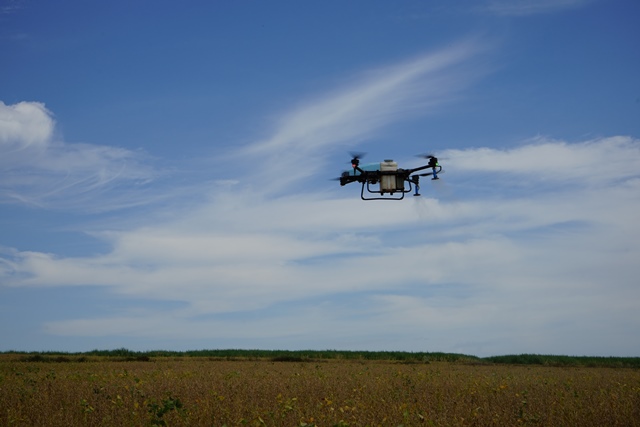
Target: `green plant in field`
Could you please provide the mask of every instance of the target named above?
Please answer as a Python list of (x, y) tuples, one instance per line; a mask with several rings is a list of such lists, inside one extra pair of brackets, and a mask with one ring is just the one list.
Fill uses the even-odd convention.
[(180, 399), (175, 399), (170, 396), (159, 404), (154, 402), (148, 403), (148, 412), (152, 415), (151, 424), (153, 426), (167, 426), (166, 422), (163, 418), (166, 414), (170, 412), (175, 410), (178, 414), (183, 415), (184, 413), (183, 405)]
[(515, 395), (521, 398), (520, 405), (518, 409), (517, 418), (518, 423), (539, 423), (539, 417), (535, 415), (529, 413), (528, 408), (528, 392), (529, 391), (525, 390), (520, 393)]
[(81, 399), (80, 404), (82, 411), (85, 424), (86, 424), (89, 417), (95, 410), (95, 408), (91, 405), (89, 403), (86, 399)]
[(95, 410), (95, 408), (89, 404), (87, 400), (85, 399), (81, 399), (80, 404), (81, 408), (82, 406), (82, 411), (84, 414), (88, 414), (94, 412)]

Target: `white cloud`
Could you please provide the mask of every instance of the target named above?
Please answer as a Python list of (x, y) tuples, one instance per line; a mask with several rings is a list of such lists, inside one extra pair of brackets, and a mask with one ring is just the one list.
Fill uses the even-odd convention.
[(609, 185), (623, 177), (627, 179), (639, 177), (638, 162), (640, 155), (640, 144), (631, 137), (618, 137), (602, 138), (574, 144), (542, 138), (536, 138), (517, 148), (503, 150), (492, 148), (485, 148), (466, 150), (448, 150), (443, 155), (451, 158), (451, 168), (473, 173), (481, 171), (505, 174), (530, 174), (535, 181), (566, 181), (579, 180), (584, 183)]
[(5, 155), (16, 150), (22, 150), (32, 146), (42, 148), (50, 142), (53, 132), (55, 124), (51, 113), (42, 103), (32, 102), (23, 102), (13, 105), (7, 105), (0, 101), (0, 147), (3, 151)]

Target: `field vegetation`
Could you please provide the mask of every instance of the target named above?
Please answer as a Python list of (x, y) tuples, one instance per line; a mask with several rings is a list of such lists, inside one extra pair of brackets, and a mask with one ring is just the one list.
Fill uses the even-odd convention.
[(351, 352), (278, 352), (228, 350), (186, 352), (135, 352), (122, 349), (84, 353), (0, 353), (0, 426), (347, 426), (505, 426), (528, 425), (553, 426), (640, 426), (640, 371), (636, 358), (574, 358), (555, 356), (522, 355), (483, 359), (470, 356), (441, 353)]

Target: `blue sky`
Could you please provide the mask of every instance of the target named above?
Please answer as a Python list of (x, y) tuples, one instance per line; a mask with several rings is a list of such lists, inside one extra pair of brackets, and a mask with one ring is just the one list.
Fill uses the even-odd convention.
[[(556, 0), (276, 2), (60, 1), (0, 0), (0, 350), (67, 351), (119, 348), (180, 350), (222, 348), (387, 350), (459, 352), (481, 356), (518, 353), (620, 356), (639, 356), (640, 162), (640, 3), (632, 0)], [(366, 162), (392, 158), (406, 168), (421, 164), (415, 154), (436, 152), (446, 172), (439, 182), (424, 181), (421, 197), (395, 202), (362, 202), (356, 185), (341, 187), (332, 179), (349, 166), (349, 151), (367, 152)]]

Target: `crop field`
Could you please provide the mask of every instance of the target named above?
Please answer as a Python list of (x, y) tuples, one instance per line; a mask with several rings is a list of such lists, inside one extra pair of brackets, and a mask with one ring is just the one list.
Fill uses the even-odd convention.
[(553, 426), (640, 426), (640, 369), (631, 368), (491, 364), (468, 361), (421, 361), (279, 358), (147, 357), (117, 359), (102, 356), (32, 357), (16, 354), (0, 354), (0, 426), (332, 426), (507, 426), (528, 425)]

